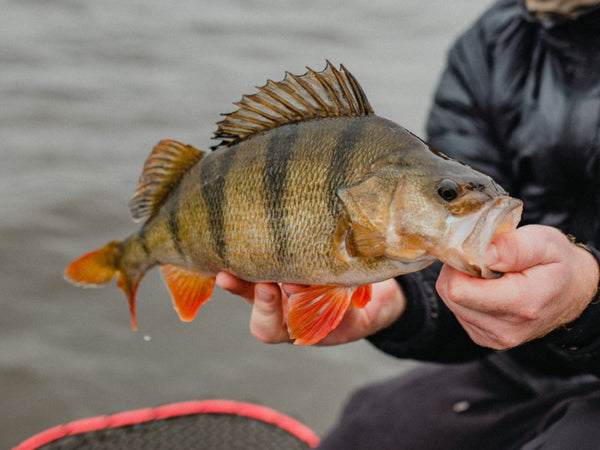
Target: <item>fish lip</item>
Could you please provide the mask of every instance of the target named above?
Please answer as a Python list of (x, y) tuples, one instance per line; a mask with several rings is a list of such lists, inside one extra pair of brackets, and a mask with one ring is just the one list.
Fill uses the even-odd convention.
[(453, 220), (447, 230), (447, 242), (438, 258), (442, 261), (463, 272), (473, 276), (484, 278), (498, 278), (498, 272), (490, 270), (484, 265), (485, 252), (490, 243), (497, 234), (515, 230), (520, 220), (523, 205), (522, 201), (508, 196), (502, 196), (495, 199), (477, 214), (472, 216)]
[(476, 224), (473, 230), (465, 240), (462, 246), (464, 253), (475, 256), (477, 260), (474, 264), (475, 271), (481, 271), (480, 277), (484, 278), (496, 278), (499, 276), (497, 272), (489, 270), (484, 264), (485, 252), (491, 242), (496, 235), (516, 229), (521, 217), (522, 209), (523, 205), (522, 201), (511, 197), (505, 196), (497, 199), (485, 209)]

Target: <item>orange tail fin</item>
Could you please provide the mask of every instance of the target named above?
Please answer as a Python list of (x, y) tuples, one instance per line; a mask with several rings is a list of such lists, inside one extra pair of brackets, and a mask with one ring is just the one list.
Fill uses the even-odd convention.
[(317, 343), (338, 326), (348, 308), (352, 305), (361, 308), (370, 300), (371, 289), (369, 285), (356, 288), (339, 286), (309, 286), (291, 295), (288, 301), (288, 329), (291, 338), (295, 340), (296, 345), (311, 345)]
[(132, 319), (132, 328), (137, 331), (135, 312), (135, 294), (142, 274), (135, 272), (125, 272), (120, 266), (122, 252), (121, 243), (118, 241), (113, 241), (101, 248), (86, 254), (72, 262), (66, 269), (64, 275), (65, 279), (76, 286), (87, 287), (100, 287), (109, 283), (116, 274), (118, 274), (118, 286), (125, 294), (128, 300)]
[(174, 306), (179, 315), (180, 319), (184, 321), (192, 321), (195, 317), (199, 309), (204, 303), (210, 299), (215, 281), (215, 277), (207, 277), (179, 266), (171, 265), (160, 265), (161, 274), (171, 294)]
[(72, 262), (66, 269), (64, 275), (65, 279), (76, 286), (89, 287), (98, 287), (106, 284), (110, 282), (116, 273), (117, 269), (117, 263), (120, 258), (121, 252), (119, 245), (120, 241), (114, 241), (99, 249), (86, 254)]

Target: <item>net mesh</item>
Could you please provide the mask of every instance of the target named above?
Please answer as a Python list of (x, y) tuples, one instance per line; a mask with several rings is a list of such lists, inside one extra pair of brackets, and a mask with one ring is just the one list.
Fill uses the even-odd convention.
[(307, 444), (282, 428), (253, 418), (231, 414), (195, 414), (156, 420), (120, 427), (103, 429), (60, 438), (39, 448), (46, 450), (101, 449), (143, 449), (147, 450), (172, 449), (266, 449), (305, 449), (310, 448)]

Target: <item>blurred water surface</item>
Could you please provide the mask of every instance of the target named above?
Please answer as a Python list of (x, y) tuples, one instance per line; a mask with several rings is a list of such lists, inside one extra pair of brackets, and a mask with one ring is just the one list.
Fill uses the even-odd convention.
[(287, 345), (271, 346), (256, 342), (248, 332), (249, 305), (219, 290), (191, 325), (179, 322), (156, 270), (145, 276), (138, 293), (138, 332), (132, 332), (125, 299), (114, 285), (101, 290), (78, 290), (62, 280), (62, 271), (71, 259), (135, 230), (127, 206), (145, 159), (158, 139), (172, 138), (206, 149), (220, 113), (235, 109), (231, 103), (271, 78), (279, 81), (287, 70), (301, 75), (306, 65), (321, 71), (327, 58), (337, 65), (341, 62), (358, 78), (376, 112), (421, 135), (431, 95), (452, 39), (489, 4), (471, 0), (410, 0), (332, 1), (220, 0), (144, 1), (3, 0), (0, 18), (0, 265), (2, 313), (0, 317), (0, 448), (6, 448), (47, 427), (85, 417), (191, 399), (225, 398), (257, 402), (292, 415), (323, 435), (333, 424), (349, 393), (359, 386), (401, 373), (412, 364), (388, 357), (364, 342), (329, 348), (298, 348)]

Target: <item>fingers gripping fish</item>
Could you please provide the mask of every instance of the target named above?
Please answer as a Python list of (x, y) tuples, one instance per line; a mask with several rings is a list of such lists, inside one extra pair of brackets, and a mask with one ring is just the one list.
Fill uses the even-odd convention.
[(65, 271), (66, 280), (81, 286), (107, 285), (114, 276), (128, 300), (135, 329), (135, 292), (145, 271), (157, 264), (181, 319), (189, 322), (212, 294), (216, 273), (226, 271), (251, 282), (291, 282), (309, 286), (289, 298), (286, 310), (289, 331), (296, 344), (315, 344), (335, 328), (349, 307), (363, 308), (370, 299), (370, 284), (421, 269), (439, 259), (466, 273), (486, 278), (495, 276), (483, 264), (483, 253), (495, 233), (514, 229), (520, 218), (521, 202), (508, 196), (492, 179), (429, 148), (425, 142), (397, 124), (375, 115), (357, 80), (341, 65), (339, 71), (328, 62), (322, 73), (311, 70), (299, 77), (288, 73), (281, 82), (268, 81), (255, 95), (243, 96), (236, 111), (224, 115), (213, 138), (220, 141), (209, 154), (172, 140), (160, 141), (147, 160), (130, 207), (134, 220), (143, 222), (139, 231), (122, 241), (115, 241), (72, 262)]

